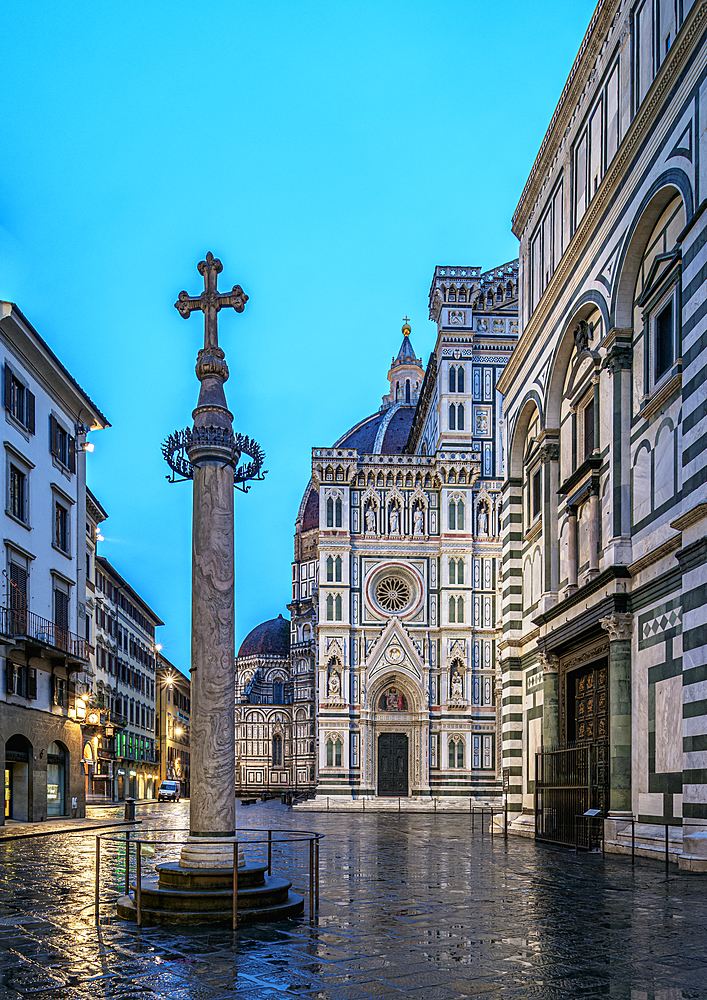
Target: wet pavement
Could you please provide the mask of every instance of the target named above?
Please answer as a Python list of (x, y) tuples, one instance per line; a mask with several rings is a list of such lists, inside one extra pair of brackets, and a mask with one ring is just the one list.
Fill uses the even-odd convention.
[[(269, 802), (239, 809), (239, 828), (317, 829), (322, 832), (320, 910), (316, 924), (304, 919), (256, 928), (180, 931), (137, 927), (114, 920), (111, 902), (123, 889), (122, 847), (105, 841), (101, 924), (96, 928), (93, 915), (95, 836), (75, 833), (0, 844), (0, 1000), (70, 1000), (74, 998), (203, 1000), (310, 997), (325, 1000), (418, 997), (422, 1000), (609, 997), (630, 1000), (707, 1000), (707, 878), (671, 869), (669, 875), (654, 861), (611, 856), (575, 854), (518, 838), (485, 837), (462, 815), (300, 814)], [(188, 803), (140, 806), (140, 838), (156, 828), (187, 826)], [(274, 849), (273, 870), (293, 878), (294, 886), (306, 895), (308, 858), (304, 850), (280, 848)], [(115, 809), (92, 809), (94, 818), (119, 818)], [(173, 848), (165, 847), (145, 863), (174, 856)]]

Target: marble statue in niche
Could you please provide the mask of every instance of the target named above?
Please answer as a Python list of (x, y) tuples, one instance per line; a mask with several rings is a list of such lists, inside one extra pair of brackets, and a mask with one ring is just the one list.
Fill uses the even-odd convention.
[(414, 515), (414, 527), (413, 532), (415, 536), (421, 536), (424, 532), (424, 515), (421, 508), (417, 508)]
[(328, 683), (328, 697), (338, 697), (340, 693), (340, 682), (338, 673), (334, 670), (332, 670), (329, 676)]
[(365, 529), (367, 533), (375, 533), (376, 529), (376, 517), (375, 512), (372, 507), (367, 507), (365, 514)]
[(393, 506), (390, 513), (390, 530), (391, 534), (398, 534), (400, 530), (400, 521), (398, 512), (397, 507)]
[(463, 681), (461, 676), (456, 669), (452, 675), (451, 684), (451, 692), (453, 698), (461, 698), (463, 695)]

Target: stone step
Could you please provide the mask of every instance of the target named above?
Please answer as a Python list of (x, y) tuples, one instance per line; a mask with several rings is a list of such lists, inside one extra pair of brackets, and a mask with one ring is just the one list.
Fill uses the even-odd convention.
[[(155, 868), (159, 875), (159, 885), (168, 888), (173, 887), (187, 891), (202, 890), (214, 890), (221, 889), (232, 892), (233, 876), (232, 869), (193, 869), (181, 867), (177, 862), (157, 864)], [(239, 889), (263, 884), (268, 865), (260, 864), (247, 864), (238, 870)]]
[[(202, 924), (231, 926), (232, 918), (232, 908), (230, 904), (227, 909), (206, 912), (197, 910), (171, 910), (141, 906), (142, 923), (146, 926), (169, 925), (185, 926)], [(274, 905), (238, 911), (238, 924), (272, 922), (300, 916), (304, 909), (304, 898), (290, 890), (285, 900)], [(136, 910), (133, 898), (129, 896), (121, 896), (117, 902), (117, 915), (125, 920), (136, 921)]]
[[(212, 912), (232, 909), (232, 889), (198, 890), (185, 890), (181, 888), (164, 887), (154, 877), (141, 878), (142, 903), (145, 907), (174, 911), (193, 911)], [(238, 910), (262, 909), (281, 904), (287, 900), (291, 882), (279, 876), (266, 876), (262, 885), (247, 887), (238, 891)], [(134, 894), (135, 883), (131, 885)]]

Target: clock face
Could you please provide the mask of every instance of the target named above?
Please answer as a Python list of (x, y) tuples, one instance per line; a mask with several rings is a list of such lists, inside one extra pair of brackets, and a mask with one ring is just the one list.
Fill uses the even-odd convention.
[(95, 713), (90, 713), (87, 720), (89, 724), (93, 725), (97, 725), (99, 722), (99, 716)]
[(388, 656), (389, 660), (395, 663), (399, 662), (403, 658), (403, 653), (401, 649), (396, 646), (391, 646), (388, 651)]

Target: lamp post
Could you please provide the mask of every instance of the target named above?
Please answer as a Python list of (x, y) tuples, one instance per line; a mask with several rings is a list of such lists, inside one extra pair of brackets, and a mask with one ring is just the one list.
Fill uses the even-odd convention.
[[(203, 311), (205, 319), (204, 347), (197, 357), (196, 374), (201, 386), (192, 428), (174, 433), (163, 443), (163, 454), (172, 470), (171, 481), (193, 479), (191, 698), (191, 767), (194, 777), (190, 806), (190, 835), (181, 852), (180, 866), (200, 868), (233, 868), (233, 848), (222, 841), (235, 838), (235, 714), (234, 529), (234, 486), (246, 491), (250, 480), (262, 478), (263, 453), (256, 443), (232, 430), (232, 415), (227, 406), (223, 385), (230, 375), (223, 350), (218, 345), (217, 316), (221, 308), (230, 307), (242, 313), (248, 298), (237, 284), (228, 294), (217, 291), (217, 278), (223, 264), (210, 253), (197, 267), (204, 280), (204, 292), (194, 299), (182, 291), (175, 306), (185, 319), (195, 310)], [(242, 464), (244, 453), (250, 460)]]

